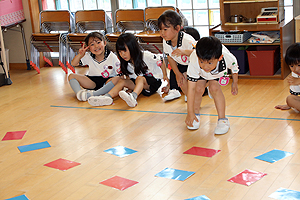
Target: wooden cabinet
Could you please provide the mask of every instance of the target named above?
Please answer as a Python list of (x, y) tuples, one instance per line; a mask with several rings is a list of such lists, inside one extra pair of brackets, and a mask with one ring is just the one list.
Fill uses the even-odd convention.
[[(256, 43), (249, 43), (247, 40), (243, 43), (225, 43), (224, 46), (240, 46), (275, 45), (280, 47), (280, 70), (275, 75), (271, 76), (252, 76), (248, 74), (239, 74), (239, 77), (244, 78), (259, 78), (280, 79), (284, 79), (291, 72), (289, 68), (286, 64), (284, 60), (285, 52), (288, 47), (295, 42), (295, 22), (293, 19), (289, 21), (283, 19), (284, 13), (283, 0), (220, 0), (220, 15), (222, 24), (221, 24), (210, 29), (210, 35), (214, 36), (216, 33), (223, 32), (229, 32), (246, 31), (250, 32), (269, 31), (280, 31), (280, 42), (270, 44)], [(245, 22), (238, 23), (229, 23), (230, 16), (235, 15), (241, 15), (247, 18), (255, 18), (261, 12), (261, 8), (265, 8), (268, 7), (278, 7), (278, 23), (243, 23)]]

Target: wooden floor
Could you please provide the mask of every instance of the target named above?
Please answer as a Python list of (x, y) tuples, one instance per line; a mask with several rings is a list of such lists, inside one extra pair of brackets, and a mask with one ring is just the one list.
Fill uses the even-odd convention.
[[(137, 108), (130, 108), (120, 99), (115, 100), (114, 105), (103, 107), (92, 107), (86, 102), (78, 102), (70, 87), (64, 72), (60, 67), (41, 68), (41, 74), (37, 74), (35, 70), (10, 70), (13, 85), (0, 87), (0, 104), (1, 108), (0, 125), (1, 129), (0, 136), (1, 140), (7, 132), (26, 130), (25, 136), (20, 140), (0, 141), (0, 200), (24, 194), (31, 200), (75, 200), (79, 199), (90, 200), (180, 200), (205, 195), (212, 200), (249, 200), (272, 199), (267, 197), (281, 187), (300, 191), (300, 115), (293, 110), (283, 111), (274, 109), (275, 105), (285, 103), (285, 98), (289, 92), (289, 86), (285, 80), (265, 80), (247, 79), (239, 80), (239, 96), (231, 96), (230, 86), (223, 87), (227, 105), (226, 113), (231, 124), (230, 132), (219, 137), (213, 134), (217, 119), (213, 101), (207, 95), (203, 98), (200, 130), (188, 131), (185, 125), (186, 104), (183, 97), (165, 104), (158, 93), (150, 97), (139, 96)], [(226, 180), (246, 169), (267, 173), (265, 177), (248, 187), (243, 185), (232, 183)], [(195, 172), (195, 174), (183, 182), (154, 176), (167, 167)], [(122, 191), (117, 190), (98, 183), (114, 176), (118, 176), (140, 182), (134, 186)], [(253, 158), (274, 149), (284, 150), (294, 154), (273, 164)], [(57, 170), (43, 165), (62, 157), (82, 164), (66, 171)], [(211, 158), (182, 154), (193, 146), (222, 150)], [(104, 150), (120, 145), (139, 151), (137, 153), (121, 158), (104, 152)], [(20, 153), (17, 146), (48, 141), (52, 147), (24, 153)], [(77, 69), (80, 74), (86, 72), (86, 68)]]

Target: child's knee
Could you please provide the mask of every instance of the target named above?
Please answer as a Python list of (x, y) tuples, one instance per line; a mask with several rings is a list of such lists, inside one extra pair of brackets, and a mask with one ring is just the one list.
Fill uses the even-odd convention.
[(75, 77), (73, 73), (68, 76), (68, 81), (69, 81), (74, 78), (75, 78)]
[(201, 94), (202, 95), (204, 93), (205, 89), (205, 87), (197, 86), (195, 90), (195, 91), (197, 94)]

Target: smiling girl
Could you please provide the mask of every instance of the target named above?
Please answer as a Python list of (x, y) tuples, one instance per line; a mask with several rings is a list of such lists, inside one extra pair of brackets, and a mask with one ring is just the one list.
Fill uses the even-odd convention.
[(98, 32), (92, 32), (87, 35), (85, 39), (85, 44), (80, 48), (78, 53), (71, 62), (71, 66), (75, 66), (82, 65), (80, 66), (89, 65), (89, 71), (87, 75), (75, 74), (70, 74), (68, 78), (71, 87), (75, 93), (78, 100), (81, 101), (86, 101), (91, 96), (103, 94), (107, 93), (118, 81), (121, 77), (116, 76), (120, 68), (120, 62), (116, 55), (112, 52), (106, 47), (106, 42), (102, 34)]

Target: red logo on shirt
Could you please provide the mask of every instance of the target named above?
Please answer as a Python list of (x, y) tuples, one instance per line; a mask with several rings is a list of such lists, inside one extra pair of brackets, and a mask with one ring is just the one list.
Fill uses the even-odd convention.
[(183, 62), (186, 62), (187, 60), (187, 56), (185, 55), (181, 55), (181, 58)]
[(101, 73), (102, 77), (107, 78), (109, 77), (109, 72), (106, 70)]

